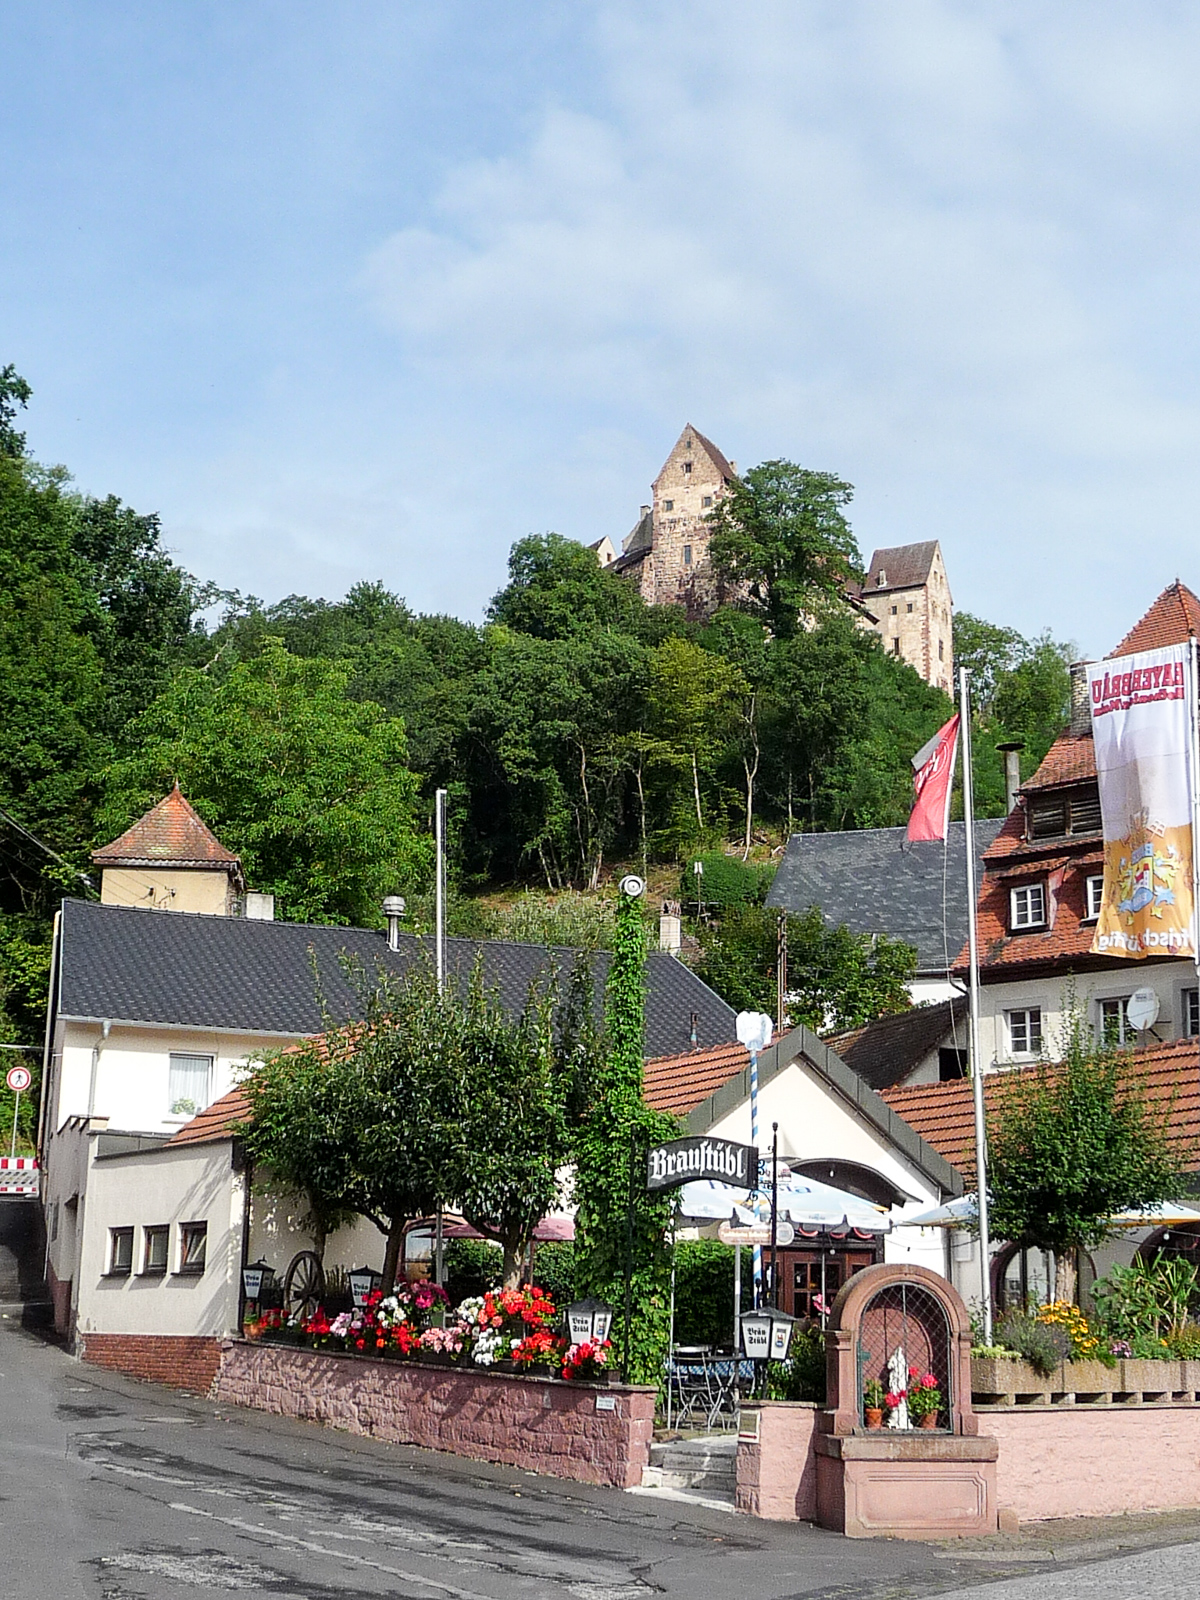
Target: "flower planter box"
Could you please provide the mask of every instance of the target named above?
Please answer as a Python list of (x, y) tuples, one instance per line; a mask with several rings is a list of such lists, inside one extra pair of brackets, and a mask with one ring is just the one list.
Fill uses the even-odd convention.
[(972, 1400), (978, 1409), (1047, 1405), (1132, 1405), (1194, 1402), (1200, 1395), (1200, 1361), (1121, 1359), (1110, 1367), (1098, 1361), (1066, 1361), (1045, 1378), (1023, 1360), (988, 1357), (971, 1359)]

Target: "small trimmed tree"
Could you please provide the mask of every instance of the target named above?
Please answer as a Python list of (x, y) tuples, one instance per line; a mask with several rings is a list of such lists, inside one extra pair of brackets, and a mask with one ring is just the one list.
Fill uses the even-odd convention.
[(1061, 1063), (1047, 1062), (997, 1080), (988, 1121), (990, 1220), (993, 1237), (1055, 1253), (1059, 1299), (1074, 1298), (1076, 1252), (1102, 1243), (1113, 1231), (1108, 1219), (1120, 1211), (1159, 1203), (1176, 1195), (1185, 1169), (1169, 1135), (1170, 1102), (1153, 1106), (1129, 1071), (1129, 1056), (1096, 1039), (1080, 1009), (1070, 1008)]

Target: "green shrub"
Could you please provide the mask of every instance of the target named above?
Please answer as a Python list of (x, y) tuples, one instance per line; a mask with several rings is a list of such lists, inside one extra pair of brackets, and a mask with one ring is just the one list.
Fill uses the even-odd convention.
[(1179, 1359), (1200, 1360), (1200, 1326), (1194, 1323), (1189, 1323), (1165, 1335), (1164, 1342), (1173, 1357)]
[[(743, 862), (740, 858), (719, 852), (707, 852), (695, 856), (685, 862), (681, 872), (681, 898), (687, 902), (701, 901), (707, 904), (724, 907), (745, 904), (761, 904), (765, 899), (775, 872), (774, 866)], [(695, 875), (694, 864), (698, 860), (703, 865), (703, 875)]]
[(1071, 1339), (1062, 1328), (1042, 1323), (1024, 1313), (1011, 1312), (1007, 1314), (997, 1329), (995, 1336), (997, 1341), (1022, 1356), (1039, 1375), (1048, 1378), (1071, 1353)]
[(558, 1310), (563, 1311), (575, 1298), (575, 1247), (572, 1241), (552, 1241), (534, 1245), (534, 1282), (550, 1296)]
[[(733, 1286), (734, 1248), (712, 1239), (677, 1242), (675, 1249), (675, 1343), (724, 1347), (733, 1346)], [(753, 1303), (752, 1252), (747, 1248), (742, 1254), (742, 1307), (749, 1308)]]
[(501, 1280), (503, 1255), (499, 1246), (486, 1240), (456, 1239), (445, 1242), (444, 1251), (445, 1285), (451, 1305), (457, 1305), (468, 1296), (478, 1296), (498, 1285)]
[(819, 1326), (793, 1332), (790, 1355), (788, 1361), (768, 1363), (768, 1398), (783, 1400), (826, 1402), (826, 1368), (825, 1335)]

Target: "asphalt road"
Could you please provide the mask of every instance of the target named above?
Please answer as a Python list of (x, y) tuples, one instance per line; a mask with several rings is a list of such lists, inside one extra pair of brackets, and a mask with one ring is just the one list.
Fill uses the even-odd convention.
[(915, 1544), (848, 1541), (808, 1526), (770, 1525), (716, 1511), (551, 1480), (212, 1405), (82, 1366), (33, 1336), (0, 1328), (0, 1502), (4, 1590), (29, 1600), (140, 1600), (244, 1592), (306, 1600), (391, 1600), (761, 1600), (796, 1596), (877, 1600), (950, 1592), (1008, 1600), (1109, 1600), (1192, 1594), (1198, 1547), (1190, 1544), (1059, 1573), (999, 1557), (980, 1561)]

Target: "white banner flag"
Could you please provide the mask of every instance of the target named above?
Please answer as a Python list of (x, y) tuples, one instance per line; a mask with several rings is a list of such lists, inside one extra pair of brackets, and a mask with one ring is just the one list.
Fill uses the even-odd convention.
[(1189, 746), (1192, 712), (1187, 700), (1187, 645), (1180, 644), (1088, 666), (1088, 686), (1103, 825), (1105, 862), (1102, 905), (1091, 952), (1137, 959), (1166, 956), (1195, 958), (1192, 869), (1192, 802)]

